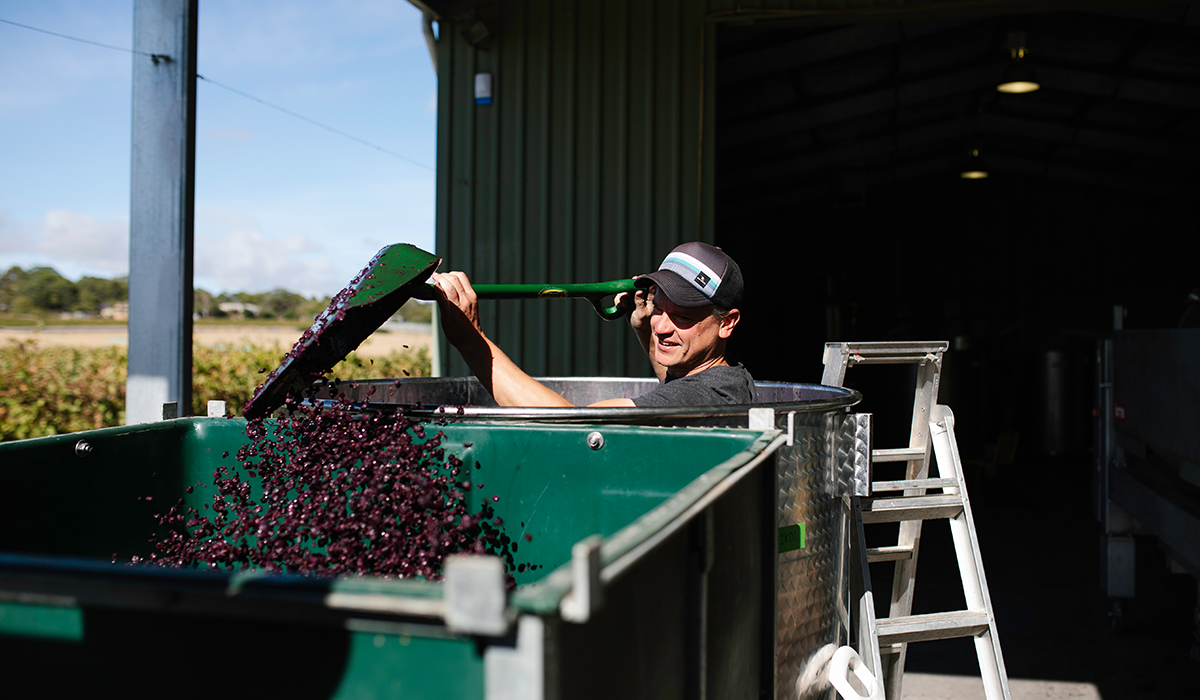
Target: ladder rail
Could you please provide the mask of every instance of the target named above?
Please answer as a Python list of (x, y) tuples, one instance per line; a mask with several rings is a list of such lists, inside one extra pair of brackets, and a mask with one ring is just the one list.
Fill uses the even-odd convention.
[(959, 487), (945, 487), (945, 493), (954, 493), (961, 496), (963, 511), (949, 521), (968, 609), (986, 613), (987, 630), (974, 638), (987, 700), (1011, 700), (1010, 691), (979, 546), (963, 475), (961, 461), (953, 428), (954, 422), (953, 411), (947, 406), (938, 404), (930, 421), (930, 431), (933, 436), (939, 477), (958, 479)]
[(882, 680), (882, 664), (878, 639), (877, 623), (874, 612), (874, 602), (869, 569), (869, 551), (866, 546), (864, 532), (862, 526), (861, 499), (857, 497), (851, 499), (853, 520), (856, 526), (851, 541), (857, 563), (853, 564), (852, 577), (861, 591), (857, 609), (857, 640), (860, 653), (869, 671), (878, 679)]

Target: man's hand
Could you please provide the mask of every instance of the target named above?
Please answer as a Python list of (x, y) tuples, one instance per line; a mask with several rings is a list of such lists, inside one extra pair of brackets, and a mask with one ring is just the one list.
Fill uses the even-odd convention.
[(449, 341), (456, 347), (463, 349), (483, 339), (484, 335), (478, 320), (478, 303), (477, 296), (467, 276), (461, 270), (445, 273), (433, 273), (432, 278), (435, 287), (439, 292), (437, 298), (443, 331)]
[(622, 292), (615, 297), (615, 306), (628, 314), (629, 322), (631, 326), (640, 337), (644, 328), (647, 332), (649, 328), (649, 318), (654, 309), (651, 290), (639, 289), (633, 292)]
[(652, 285), (649, 289), (639, 289), (634, 292), (624, 292), (616, 296), (615, 303), (617, 307), (628, 312), (629, 322), (635, 333), (652, 366), (657, 377), (662, 381), (665, 376), (666, 370), (655, 358), (651, 338), (652, 333), (650, 323), (651, 316), (655, 309), (653, 300), (655, 289)]

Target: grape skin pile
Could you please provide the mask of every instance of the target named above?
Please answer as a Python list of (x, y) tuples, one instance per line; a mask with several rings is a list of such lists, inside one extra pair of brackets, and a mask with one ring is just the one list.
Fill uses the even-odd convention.
[[(444, 558), (455, 553), (499, 554), (513, 570), (515, 543), (499, 529), (503, 524), (486, 501), (477, 513), (468, 512), (465, 493), (473, 487), (461, 461), (441, 448), (442, 433), (427, 435), (424, 426), (395, 415), (361, 415), (343, 399), (323, 411), (288, 400), (288, 417), (267, 421), (261, 418), (249, 421), (245, 432), (251, 441), (235, 454), (241, 469), (220, 466), (213, 473), (212, 500), (203, 504), (203, 513), (181, 501), (158, 519), (167, 531), (147, 560), (168, 566), (234, 571), (244, 569), (335, 576), (362, 574), (439, 579)], [(253, 477), (261, 482), (261, 496), (254, 496)]]

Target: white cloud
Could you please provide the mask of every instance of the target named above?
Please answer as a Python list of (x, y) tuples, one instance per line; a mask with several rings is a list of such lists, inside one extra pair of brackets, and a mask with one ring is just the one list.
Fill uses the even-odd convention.
[(307, 296), (317, 296), (328, 293), (329, 288), (340, 289), (350, 276), (324, 251), (304, 233), (269, 239), (255, 220), (242, 214), (219, 208), (212, 208), (196, 214), (195, 285), (215, 292), (228, 291), (262, 292), (281, 287)]
[(127, 222), (102, 219), (64, 209), (56, 209), (47, 212), (41, 220), (26, 224), (14, 224), (5, 217), (0, 220), (0, 255), (15, 260), (37, 260), (56, 269), (80, 271), (81, 274), (116, 276), (127, 274), (129, 257), (129, 228)]
[[(432, 174), (417, 180), (345, 179), (334, 182), (293, 182), (272, 192), (256, 191), (254, 197), (213, 197), (198, 201), (196, 223), (196, 285), (211, 291), (260, 291), (279, 286), (308, 296), (329, 295), (341, 289), (383, 245), (402, 242), (433, 250), (435, 182)], [(246, 274), (233, 268), (245, 268), (238, 258), (260, 261), (259, 246), (287, 261), (272, 269), (266, 261), (251, 263), (262, 266), (262, 279), (255, 279), (258, 269)]]

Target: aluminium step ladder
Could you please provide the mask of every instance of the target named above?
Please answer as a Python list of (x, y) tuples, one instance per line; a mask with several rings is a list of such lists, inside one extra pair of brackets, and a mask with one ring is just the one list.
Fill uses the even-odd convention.
[[(917, 364), (910, 442), (906, 448), (871, 450), (872, 462), (908, 462), (904, 480), (870, 482), (869, 497), (853, 499), (854, 536), (850, 543), (860, 561), (852, 581), (859, 597), (856, 613), (859, 648), (868, 669), (885, 685), (887, 700), (901, 699), (904, 664), (908, 643), (971, 636), (974, 640), (987, 700), (1011, 700), (1009, 688), (955, 437), (953, 413), (947, 406), (936, 404), (942, 357), (948, 346), (946, 342), (862, 342), (825, 344), (823, 385), (842, 386), (848, 367), (871, 364)], [(967, 605), (967, 610), (917, 615), (911, 614), (922, 521), (937, 519), (949, 520)], [(868, 563), (896, 561), (888, 618), (875, 619)], [(863, 525), (900, 522), (897, 545), (866, 549)], [(930, 451), (936, 455), (938, 478), (929, 478)]]

